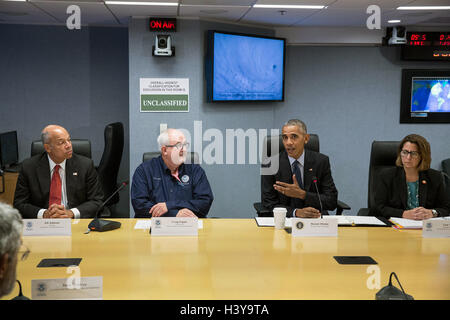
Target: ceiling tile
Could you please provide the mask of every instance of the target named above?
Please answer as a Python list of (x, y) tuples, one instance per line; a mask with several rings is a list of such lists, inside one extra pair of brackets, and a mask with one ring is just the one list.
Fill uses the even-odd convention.
[(237, 21), (249, 10), (250, 6), (231, 6), (209, 5), (181, 5), (179, 11), (179, 15), (183, 17), (198, 17), (208, 19), (223, 19), (231, 21)]
[(46, 12), (55, 17), (60, 21), (65, 22), (70, 15), (67, 12), (67, 8), (71, 5), (76, 5), (80, 7), (81, 19), (81, 25), (119, 25), (116, 19), (103, 3), (94, 1), (74, 2), (56, 1), (40, 1), (38, 2), (34, 2), (34, 4)]
[(247, 13), (241, 20), (241, 22), (250, 22), (262, 24), (267, 23), (278, 26), (289, 26), (295, 23), (300, 20), (304, 19), (321, 10), (313, 9), (287, 9), (257, 8), (253, 8), (247, 12)]
[(5, 23), (35, 24), (48, 24), (59, 23), (56, 19), (39, 9), (33, 5), (27, 2), (10, 2), (0, 1), (0, 22)]
[(176, 17), (177, 15), (178, 6), (156, 6), (134, 5), (119, 5), (109, 4), (105, 6), (107, 6), (121, 22), (126, 21), (131, 17)]

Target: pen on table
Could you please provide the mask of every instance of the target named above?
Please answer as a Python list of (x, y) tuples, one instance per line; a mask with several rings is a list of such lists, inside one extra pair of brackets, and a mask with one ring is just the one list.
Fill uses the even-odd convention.
[(390, 220), (389, 220), (393, 225), (392, 227), (398, 230), (402, 229), (403, 227), (399, 224)]

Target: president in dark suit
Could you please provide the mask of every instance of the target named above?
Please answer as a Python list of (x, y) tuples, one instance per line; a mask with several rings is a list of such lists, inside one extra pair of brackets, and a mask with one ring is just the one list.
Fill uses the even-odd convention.
[(24, 161), (19, 175), (15, 191), (14, 204), (24, 218), (86, 218), (93, 217), (102, 203), (103, 193), (92, 159), (72, 153), (72, 146), (69, 133), (62, 127), (55, 125), (48, 125), (42, 132), (42, 139), (46, 152), (32, 157)]
[(282, 139), (285, 150), (279, 154), (270, 158), (268, 163), (262, 166), (273, 166), (276, 161), (278, 161), (278, 170), (273, 174), (262, 174), (261, 198), (263, 207), (268, 210), (273, 210), (274, 207), (282, 207), (287, 208), (287, 217), (317, 218), (321, 216), (321, 208), (324, 212), (327, 210), (335, 210), (337, 206), (337, 199), (338, 193), (332, 178), (329, 160), (328, 157), (320, 153), (308, 150), (304, 148), (309, 139), (306, 126), (302, 121), (295, 119), (291, 119), (282, 127)]

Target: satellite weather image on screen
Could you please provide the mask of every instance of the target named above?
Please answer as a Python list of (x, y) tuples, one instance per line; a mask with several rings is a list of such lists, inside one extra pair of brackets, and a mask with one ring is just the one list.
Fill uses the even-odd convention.
[(219, 101), (220, 100), (228, 101), (235, 100), (283, 100), (283, 85), (284, 41), (280, 39), (271, 39), (218, 33), (214, 33), (214, 77), (213, 100)]
[(444, 78), (414, 77), (412, 80), (411, 105), (411, 112), (450, 112), (450, 78)]

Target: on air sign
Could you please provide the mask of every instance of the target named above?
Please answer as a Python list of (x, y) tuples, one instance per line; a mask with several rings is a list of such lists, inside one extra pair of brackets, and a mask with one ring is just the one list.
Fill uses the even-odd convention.
[(149, 21), (149, 25), (150, 31), (170, 31), (175, 32), (176, 30), (176, 18), (150, 18)]

